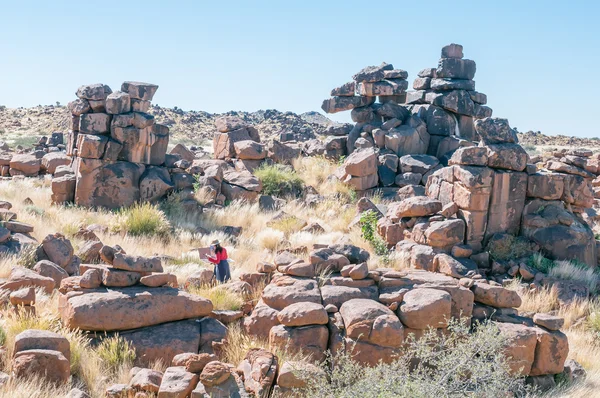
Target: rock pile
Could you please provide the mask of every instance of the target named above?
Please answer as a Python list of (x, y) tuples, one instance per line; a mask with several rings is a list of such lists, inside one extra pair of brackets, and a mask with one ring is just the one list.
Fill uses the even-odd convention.
[(52, 182), (53, 197), (54, 203), (73, 202), (83, 206), (115, 208), (130, 205), (140, 200), (153, 200), (162, 196), (173, 188), (169, 171), (165, 166), (165, 156), (169, 139), (169, 128), (154, 122), (154, 116), (147, 113), (158, 85), (135, 82), (123, 82), (120, 91), (113, 92), (107, 85), (97, 84), (81, 86), (76, 93), (78, 99), (69, 103), (69, 109), (72, 114), (72, 130), (67, 137), (66, 154), (72, 158), (72, 170), (55, 177)]
[[(352, 110), (352, 119), (357, 124), (349, 131), (342, 132), (343, 137), (328, 137), (341, 146), (341, 139), (345, 138), (345, 153), (340, 150), (340, 155), (349, 155), (337, 176), (359, 192), (379, 187), (382, 192), (394, 195), (398, 189), (391, 187), (401, 187), (406, 195), (416, 186), (425, 185), (429, 174), (446, 164), (453, 152), (460, 147), (473, 146), (473, 140), (477, 139), (474, 124), (475, 120), (491, 116), (492, 110), (485, 105), (486, 95), (474, 91), (475, 61), (463, 59), (462, 46), (451, 44), (443, 48), (439, 67), (422, 70), (412, 86), (417, 90), (406, 92), (408, 74), (404, 71), (396, 70), (389, 64), (367, 67), (354, 76), (354, 81), (332, 90), (332, 98), (324, 101), (322, 108), (329, 113)], [(372, 167), (373, 151), (376, 159), (375, 168)], [(348, 172), (349, 167), (355, 169), (355, 174)]]
[(53, 332), (42, 330), (35, 330), (31, 329), (18, 334), (15, 338), (12, 363), (13, 375), (18, 378), (30, 378), (36, 376), (46, 380), (49, 384), (62, 385), (68, 382), (70, 375), (70, 343), (65, 337)]
[[(335, 356), (345, 351), (362, 364), (374, 365), (380, 361), (389, 362), (402, 353), (403, 343), (411, 336), (422, 337), (430, 327), (444, 333), (451, 319), (460, 319), (469, 323), (475, 320), (491, 319), (508, 338), (507, 354), (513, 371), (532, 376), (561, 373), (568, 353), (568, 343), (565, 335), (559, 331), (562, 319), (545, 314), (538, 314), (532, 318), (518, 316), (515, 308), (522, 304), (517, 292), (504, 288), (496, 282), (483, 279), (477, 271), (477, 265), (473, 263), (471, 271), (459, 279), (438, 273), (414, 269), (399, 271), (388, 269), (369, 270), (366, 264), (368, 253), (352, 245), (334, 245), (325, 247), (314, 247), (305, 261), (288, 252), (281, 252), (270, 267), (260, 264), (259, 271), (274, 271), (270, 283), (266, 286), (258, 303), (250, 315), (243, 319), (246, 333), (259, 336), (268, 336), (272, 348), (281, 347), (301, 352), (315, 361), (322, 360), (327, 349)], [(427, 253), (415, 253), (416, 261), (433, 264), (434, 258), (427, 258)], [(449, 255), (438, 254), (437, 263), (448, 262), (443, 267), (453, 267)], [(441, 207), (439, 201), (431, 200), (432, 206)], [(529, 336), (525, 344), (519, 339), (522, 335)], [(322, 280), (319, 275), (330, 275)]]
[(432, 136), (428, 153), (436, 156), (436, 150), (445, 138), (455, 136), (454, 140), (461, 138), (471, 141), (478, 141), (473, 120), (492, 116), (492, 109), (486, 106), (487, 99), (486, 95), (476, 91), (474, 78), (476, 70), (475, 61), (463, 58), (463, 47), (458, 44), (450, 44), (442, 48), (441, 55), (437, 68), (428, 68), (421, 70), (413, 83), (414, 91), (409, 91), (406, 96), (406, 103), (413, 105), (411, 111), (426, 121), (428, 132)]
[(12, 152), (6, 143), (0, 143), (0, 177), (33, 177), (45, 174), (54, 174), (57, 167), (71, 164), (70, 160), (64, 152), (63, 133), (53, 133), (50, 138), (45, 136), (41, 137), (33, 148), (27, 149), (20, 149), (19, 145), (16, 151)]
[(11, 211), (12, 207), (11, 203), (7, 201), (0, 201), (0, 255), (4, 255), (17, 254), (25, 247), (29, 245), (35, 245), (39, 242), (30, 234), (34, 231), (34, 226), (18, 221), (17, 220), (17, 213)]

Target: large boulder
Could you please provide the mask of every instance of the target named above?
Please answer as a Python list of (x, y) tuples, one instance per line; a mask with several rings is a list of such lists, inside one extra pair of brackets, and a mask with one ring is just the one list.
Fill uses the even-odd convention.
[(429, 328), (443, 328), (447, 326), (451, 316), (451, 295), (444, 291), (435, 289), (423, 288), (418, 289), (414, 289), (405, 294), (402, 302), (398, 310), (398, 314), (403, 324), (412, 329), (423, 330)]
[(41, 166), (41, 160), (32, 154), (15, 154), (10, 161), (11, 175), (17, 175), (34, 176), (38, 174), (40, 170)]
[(17, 378), (24, 378), (39, 377), (52, 384), (58, 385), (62, 385), (68, 382), (70, 375), (70, 361), (60, 351), (40, 349), (32, 349), (18, 352), (14, 355), (12, 366), (14, 374)]
[(157, 289), (142, 287), (131, 287), (126, 289), (97, 289), (89, 291), (85, 294), (68, 297), (62, 296), (60, 310), (63, 324), (68, 327), (84, 330), (99, 331), (126, 330), (155, 325), (172, 321), (208, 316), (214, 308), (209, 300), (189, 294), (174, 288), (166, 287)]
[(200, 342), (200, 329), (196, 320), (184, 320), (182, 321), (172, 322), (159, 325), (146, 327), (130, 331), (121, 332), (120, 336), (129, 342), (136, 352), (136, 365), (148, 366), (159, 360), (166, 364), (170, 363), (176, 355), (188, 352), (197, 352)]
[(317, 282), (316, 280), (282, 275), (273, 278), (272, 282), (265, 288), (262, 294), (262, 299), (266, 305), (277, 310), (282, 310), (289, 305), (300, 302), (308, 302), (321, 304), (321, 296)]
[(58, 166), (67, 166), (71, 164), (71, 160), (65, 153), (61, 152), (52, 152), (43, 156), (41, 160), (41, 169), (45, 171), (49, 174), (54, 174)]
[(526, 202), (524, 209), (522, 219), (521, 234), (539, 245), (543, 252), (552, 259), (565, 260), (577, 260), (595, 268), (597, 261), (594, 233), (588, 225), (572, 213), (566, 210), (564, 204), (559, 201), (548, 201), (537, 199)]
[(530, 327), (523, 325), (511, 323), (495, 323), (506, 340), (506, 344), (504, 352), (508, 364), (512, 373), (522, 375), (529, 375), (534, 360), (537, 341), (537, 337), (535, 328)]
[(77, 180), (75, 194), (75, 203), (82, 206), (97, 207), (104, 207), (112, 209), (131, 206), (140, 199), (139, 184), (140, 178), (145, 169), (145, 165), (128, 162), (109, 162), (99, 159), (92, 159), (76, 158), (74, 170), (75, 169)]
[(328, 344), (329, 335), (327, 326), (321, 325), (314, 325), (298, 327), (289, 327), (282, 325), (277, 325), (270, 330), (269, 337), (269, 343), (272, 348), (286, 349), (292, 352), (299, 352), (308, 357), (313, 361), (319, 362), (325, 359), (325, 354)]
[(396, 315), (384, 305), (374, 300), (368, 299), (351, 299), (340, 306), (340, 313), (343, 319), (346, 330), (346, 337), (350, 338), (357, 341), (362, 341), (379, 346), (399, 348), (403, 342), (404, 334), (404, 329), (402, 324)]
[(284, 308), (277, 316), (280, 323), (286, 326), (301, 326), (327, 324), (328, 322), (328, 316), (323, 305), (309, 302), (298, 302), (290, 305)]

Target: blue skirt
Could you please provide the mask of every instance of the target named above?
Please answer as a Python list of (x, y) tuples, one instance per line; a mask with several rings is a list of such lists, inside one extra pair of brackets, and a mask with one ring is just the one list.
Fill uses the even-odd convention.
[(231, 279), (230, 273), (230, 269), (229, 264), (227, 260), (222, 260), (218, 263), (220, 264), (215, 265), (214, 273), (216, 278), (218, 282), (222, 283), (227, 281)]

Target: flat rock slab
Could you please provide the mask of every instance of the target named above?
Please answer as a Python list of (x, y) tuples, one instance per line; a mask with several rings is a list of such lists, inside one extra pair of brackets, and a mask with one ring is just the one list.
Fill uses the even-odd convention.
[(174, 288), (167, 287), (157, 288), (151, 288), (136, 286), (127, 288), (109, 289), (103, 288), (91, 290), (81, 295), (70, 297), (62, 296), (60, 302), (60, 311), (63, 324), (73, 329), (78, 328), (82, 330), (97, 331), (112, 331), (133, 329), (186, 319), (202, 317), (209, 315), (213, 308), (212, 303), (207, 299), (189, 294)]

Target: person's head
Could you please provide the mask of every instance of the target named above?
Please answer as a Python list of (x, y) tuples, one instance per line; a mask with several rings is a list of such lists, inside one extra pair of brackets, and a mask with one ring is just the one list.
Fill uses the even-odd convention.
[(215, 251), (216, 253), (220, 253), (222, 250), (222, 246), (221, 248), (220, 242), (219, 240), (215, 240), (211, 242), (211, 249)]

